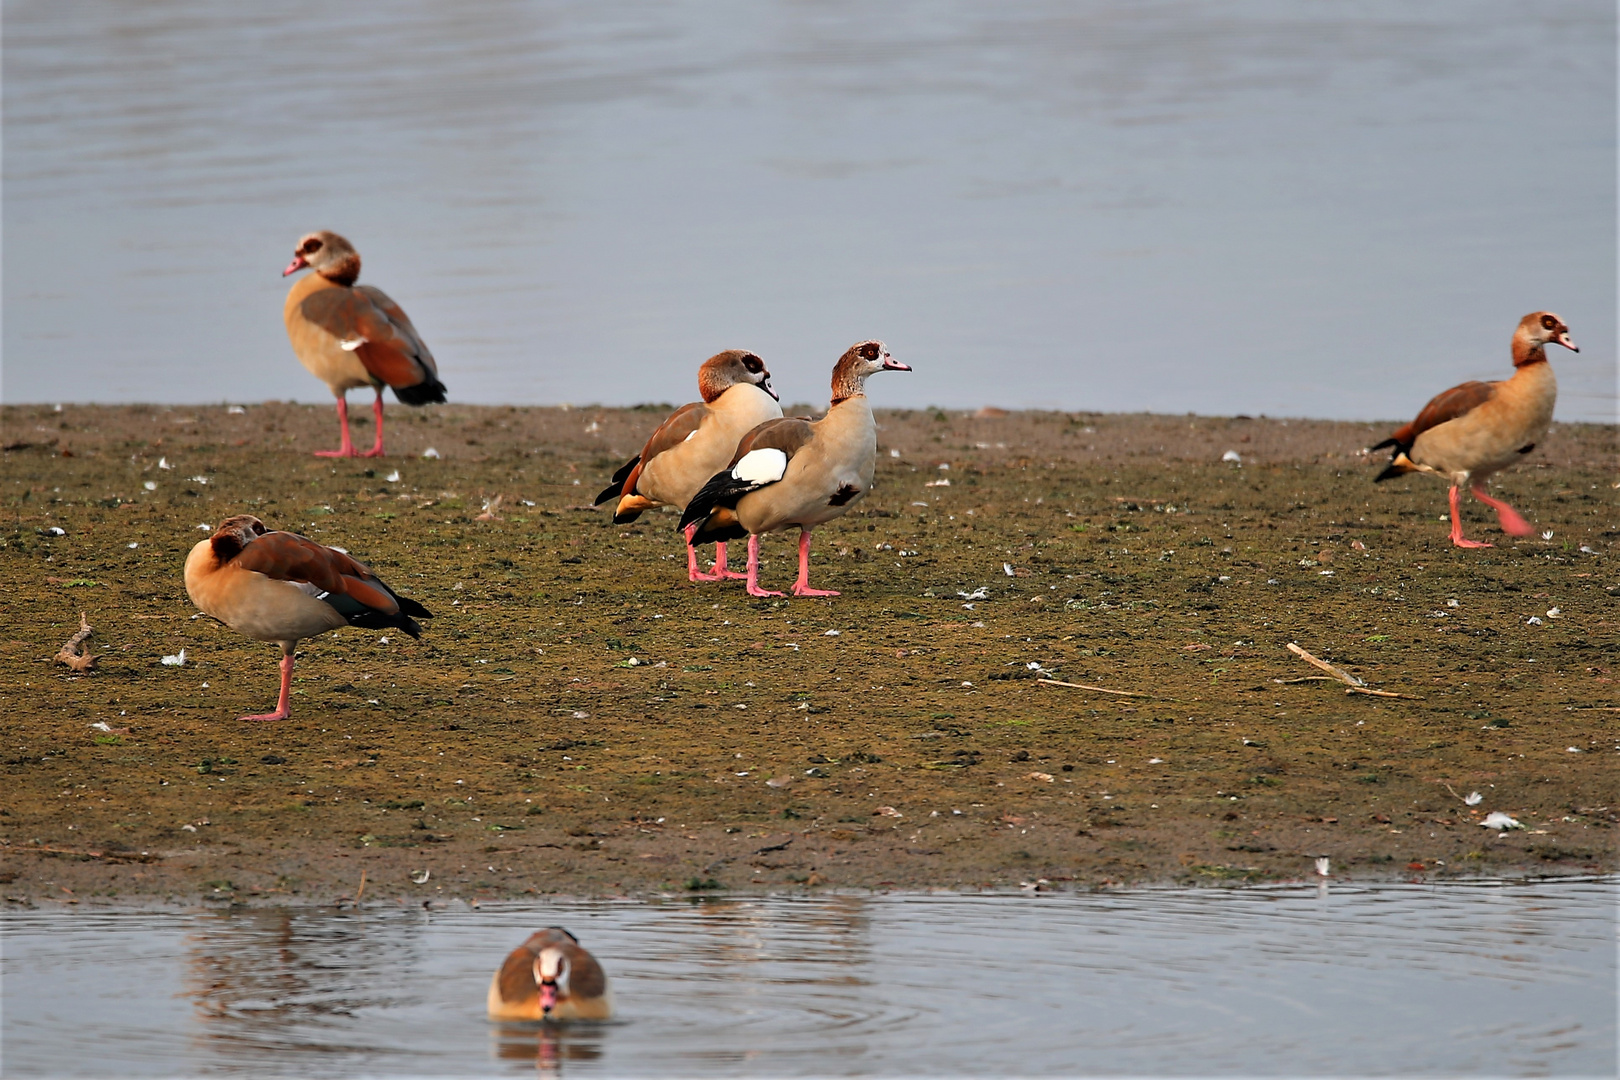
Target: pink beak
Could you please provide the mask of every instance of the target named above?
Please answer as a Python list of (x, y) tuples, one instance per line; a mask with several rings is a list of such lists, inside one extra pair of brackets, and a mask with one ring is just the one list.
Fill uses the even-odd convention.
[(909, 371), (913, 370), (910, 366), (895, 360), (890, 355), (886, 354), (881, 368), (886, 370)]
[(1553, 341), (1577, 353), (1580, 351), (1570, 338), (1567, 332), (1563, 332), (1555, 335)]
[(543, 1014), (548, 1014), (554, 1009), (557, 999), (557, 990), (555, 982), (542, 982), (539, 988), (540, 1001)]
[(283, 278), (309, 265), (307, 261), (302, 254), (295, 254), (292, 260), (282, 274)]

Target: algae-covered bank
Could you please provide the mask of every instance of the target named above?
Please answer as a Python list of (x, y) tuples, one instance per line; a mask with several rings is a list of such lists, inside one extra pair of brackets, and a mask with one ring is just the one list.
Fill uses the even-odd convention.
[[(6, 407), (4, 471), (0, 893), (21, 902), (147, 897), (286, 900), (431, 899), (653, 891), (1250, 881), (1303, 876), (1325, 855), (1335, 876), (1431, 876), (1613, 870), (1620, 752), (1614, 428), (1562, 425), (1497, 488), (1542, 531), (1516, 542), (1470, 502), (1469, 534), (1498, 546), (1466, 552), (1448, 544), (1443, 485), (1422, 476), (1373, 486), (1380, 460), (1358, 454), (1384, 427), (1331, 422), (1046, 413), (882, 412), (877, 489), (849, 515), (816, 532), (814, 579), (844, 594), (833, 600), (750, 600), (738, 583), (689, 585), (672, 513), (620, 527), (586, 504), (661, 418), (662, 410), (454, 408), (390, 416), (390, 459), (315, 460), (332, 435), (331, 408), (270, 403), (245, 408)], [(277, 650), (195, 616), (180, 579), (185, 552), (220, 518), (241, 511), (349, 551), (435, 613), (421, 641), (349, 628), (303, 644), (289, 721), (240, 723), (274, 703)], [(96, 666), (83, 675), (52, 659), (85, 613)], [(1353, 693), (1286, 649), (1291, 642), (1394, 697)], [(792, 581), (792, 537), (766, 540), (766, 585)], [(1525, 826), (1499, 833), (1479, 823), (1495, 811)]]

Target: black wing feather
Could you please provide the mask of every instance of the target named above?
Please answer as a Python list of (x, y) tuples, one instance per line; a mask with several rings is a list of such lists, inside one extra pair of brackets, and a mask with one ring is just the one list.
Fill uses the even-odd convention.
[(720, 508), (734, 509), (741, 497), (764, 486), (736, 478), (729, 468), (714, 475), (693, 497), (682, 514), (678, 529), (683, 530), (691, 524), (704, 521)]
[(447, 389), (437, 377), (430, 375), (426, 380), (413, 386), (401, 387), (393, 387), (394, 394), (399, 401), (409, 406), (420, 406), (432, 403), (443, 403), (447, 401)]
[(593, 505), (601, 505), (609, 500), (621, 497), (623, 493), (623, 486), (630, 474), (640, 462), (642, 456), (638, 455), (634, 456), (617, 470), (612, 476), (610, 485), (598, 494)]

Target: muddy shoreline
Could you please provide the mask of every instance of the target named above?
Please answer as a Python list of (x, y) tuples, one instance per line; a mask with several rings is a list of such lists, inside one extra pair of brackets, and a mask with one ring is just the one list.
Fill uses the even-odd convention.
[[(1514, 541), (1470, 503), (1467, 532), (1497, 547), (1459, 552), (1446, 541), (1444, 486), (1421, 476), (1373, 486), (1379, 460), (1358, 454), (1386, 425), (1267, 419), (1047, 413), (880, 412), (878, 487), (854, 512), (815, 534), (814, 583), (844, 591), (837, 600), (750, 600), (738, 585), (689, 585), (672, 515), (650, 514), (627, 528), (584, 506), (663, 415), (663, 409), (391, 408), (388, 460), (327, 462), (308, 455), (336, 440), (331, 408), (268, 403), (245, 407), (4, 407), (3, 585), (0, 894), (12, 902), (325, 902), (357, 896), (410, 903), (551, 894), (949, 888), (1276, 881), (1307, 876), (1321, 855), (1345, 878), (1597, 873), (1615, 870), (1620, 741), (1614, 427), (1564, 424), (1495, 488), (1551, 537)], [(237, 724), (274, 703), (276, 650), (191, 615), (179, 567), (205, 525), (242, 510), (350, 551), (436, 613), (421, 642), (349, 629), (304, 644), (290, 721)], [(95, 629), (96, 670), (80, 675), (51, 660), (83, 613)], [(1350, 694), (1286, 651), (1291, 641), (1400, 699)], [(791, 537), (766, 540), (768, 586), (792, 580)], [(1527, 828), (1499, 834), (1478, 824), (1489, 811), (1509, 812)]]

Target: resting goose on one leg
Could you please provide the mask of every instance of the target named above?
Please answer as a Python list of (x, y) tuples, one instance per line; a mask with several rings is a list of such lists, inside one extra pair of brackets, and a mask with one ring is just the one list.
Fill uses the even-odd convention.
[(1535, 312), (1523, 317), (1511, 340), (1515, 373), (1509, 380), (1462, 383), (1433, 398), (1414, 419), (1370, 450), (1394, 447), (1392, 462), (1374, 479), (1380, 481), (1415, 470), (1450, 479), (1451, 542), (1462, 548), (1491, 547), (1489, 543), (1467, 540), (1462, 535), (1460, 489), (1469, 486), (1475, 498), (1496, 510), (1503, 531), (1514, 536), (1529, 536), (1534, 529), (1508, 504), (1485, 493), (1486, 479), (1530, 452), (1549, 430), (1558, 390), (1544, 347), (1551, 342), (1577, 352), (1566, 324), (1552, 312)]
[[(684, 507), (715, 471), (727, 467), (742, 436), (762, 422), (782, 417), (777, 395), (770, 384), (770, 373), (759, 356), (744, 350), (728, 350), (712, 357), (699, 367), (698, 384), (703, 401), (686, 404), (670, 415), (649, 438), (641, 453), (624, 464), (613, 476), (612, 483), (595, 498), (596, 505), (618, 498), (613, 521), (619, 525), (633, 521), (645, 510), (664, 505)], [(739, 579), (745, 576), (728, 570), (725, 539), (717, 543), (714, 573), (699, 570), (697, 553), (691, 538), (694, 530), (687, 529), (688, 579), (694, 582)]]
[(597, 960), (581, 946), (572, 934), (557, 926), (533, 934), (508, 956), (493, 976), (487, 994), (487, 1015), (496, 1020), (606, 1020), (612, 1016), (613, 1002), (606, 975)]
[(375, 629), (397, 628), (416, 638), (422, 629), (412, 618), (432, 616), (418, 602), (395, 594), (369, 568), (344, 553), (293, 533), (268, 531), (258, 518), (239, 514), (220, 523), (213, 536), (194, 545), (185, 563), (184, 578), (188, 594), (200, 610), (252, 638), (282, 644), (280, 695), (274, 713), (245, 716), (240, 720), (282, 720), (289, 715), (290, 685), (298, 641), (348, 624)]
[(813, 527), (843, 514), (871, 488), (875, 469), (876, 427), (865, 392), (865, 378), (880, 370), (912, 370), (891, 357), (880, 340), (858, 342), (841, 357), (833, 370), (831, 407), (821, 419), (813, 421), (796, 418), (773, 419), (754, 428), (739, 442), (729, 468), (715, 474), (691, 500), (680, 522), (694, 542), (748, 537), (747, 592), (756, 597), (782, 596), (758, 585), (759, 535), (791, 526), (799, 527), (799, 575), (791, 591), (797, 596), (837, 596), (837, 591), (812, 589), (808, 582), (810, 537)]
[[(358, 253), (343, 236), (324, 230), (303, 236), (283, 277), (307, 267), (315, 271), (292, 286), (284, 307), (284, 319), (291, 344), (300, 362), (327, 385), (336, 398), (342, 441), (337, 451), (316, 451), (316, 457), (383, 456), (383, 386), (392, 387), (398, 400), (412, 406), (446, 401), (446, 389), (438, 378), (435, 360), (402, 309), (380, 290), (370, 285), (355, 285), (361, 265)], [(352, 446), (345, 391), (362, 386), (374, 387), (375, 446), (361, 454)]]

